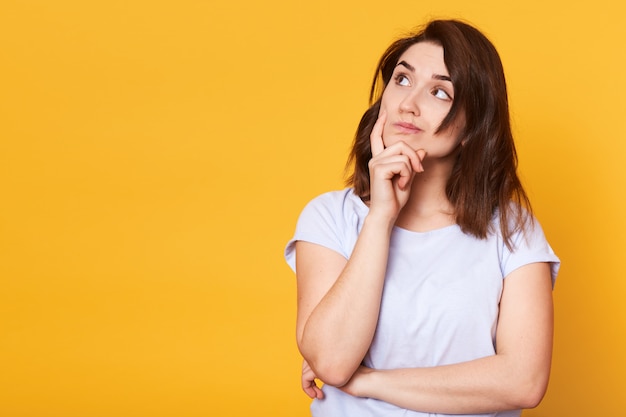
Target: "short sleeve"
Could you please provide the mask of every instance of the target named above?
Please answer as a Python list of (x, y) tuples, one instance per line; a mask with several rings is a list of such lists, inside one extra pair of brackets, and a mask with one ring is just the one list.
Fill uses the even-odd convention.
[(317, 244), (333, 250), (348, 259), (354, 246), (349, 244), (356, 239), (359, 220), (358, 211), (364, 210), (359, 206), (360, 202), (356, 202), (356, 198), (349, 188), (342, 191), (336, 191), (323, 194), (313, 199), (305, 206), (298, 219), (294, 235), (291, 240), (287, 243), (284, 254), (285, 258), (291, 269), (295, 272), (295, 244), (298, 240)]
[(549, 244), (539, 222), (533, 218), (527, 225), (525, 230), (516, 232), (512, 237), (513, 250), (509, 250), (503, 243), (501, 267), (504, 278), (518, 268), (531, 263), (542, 262), (546, 262), (550, 264), (553, 287), (560, 267), (560, 261)]

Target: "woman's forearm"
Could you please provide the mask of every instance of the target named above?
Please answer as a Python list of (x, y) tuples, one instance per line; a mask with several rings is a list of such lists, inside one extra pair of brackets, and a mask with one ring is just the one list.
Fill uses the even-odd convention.
[(354, 394), (360, 396), (379, 399), (404, 408), (425, 412), (452, 414), (476, 414), (515, 409), (530, 408), (535, 407), (542, 398), (547, 385), (548, 373), (545, 369), (540, 372), (530, 372), (526, 369), (521, 369), (521, 365), (513, 365), (510, 358), (495, 355), (464, 363), (428, 368), (403, 369), (375, 371), (361, 368), (346, 388)]

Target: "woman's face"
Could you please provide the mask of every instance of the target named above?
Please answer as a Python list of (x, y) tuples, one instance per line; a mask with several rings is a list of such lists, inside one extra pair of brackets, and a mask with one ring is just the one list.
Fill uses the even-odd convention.
[(381, 112), (385, 111), (387, 116), (383, 132), (383, 141), (386, 147), (399, 141), (404, 141), (415, 150), (424, 149), (427, 153), (427, 158), (443, 158), (453, 153), (460, 144), (459, 132), (463, 128), (464, 117), (459, 117), (447, 128), (439, 133), (435, 133), (450, 110), (454, 99), (454, 88), (444, 61), (443, 48), (435, 43), (421, 42), (410, 46), (399, 59), (392, 76), (382, 95)]

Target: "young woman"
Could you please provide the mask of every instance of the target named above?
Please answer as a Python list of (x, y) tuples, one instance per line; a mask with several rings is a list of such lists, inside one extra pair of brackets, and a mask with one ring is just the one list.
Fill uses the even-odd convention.
[[(537, 406), (546, 391), (551, 361), (553, 322), (552, 287), (560, 264), (533, 215), (516, 171), (517, 159), (510, 127), (506, 87), (501, 61), (492, 43), (476, 29), (457, 20), (432, 21), (421, 32), (393, 43), (381, 58), (371, 90), (372, 104), (360, 121), (351, 155), (354, 168), (349, 188), (321, 195), (306, 205), (284, 255), (296, 273), (298, 290), (297, 343), (303, 358), (303, 388), (314, 400), (311, 408), (314, 416), (422, 416), (435, 414), (519, 416), (522, 409)], [(323, 391), (315, 385), (315, 377), (324, 382)]]

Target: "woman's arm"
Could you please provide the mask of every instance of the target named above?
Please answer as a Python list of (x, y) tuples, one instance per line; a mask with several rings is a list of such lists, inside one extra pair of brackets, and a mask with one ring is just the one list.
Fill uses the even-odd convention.
[(399, 141), (386, 149), (383, 144), (382, 133), (385, 117), (383, 113), (372, 130), (371, 143), (373, 157), (369, 162), (370, 180), (370, 209), (349, 260), (329, 249), (316, 244), (300, 241), (296, 242), (296, 269), (298, 291), (297, 342), (301, 353), (317, 377), (330, 385), (341, 386), (348, 382), (358, 368), (370, 346), (377, 324), (386, 269), (391, 231), (399, 212), (408, 200), (414, 173), (423, 171), (421, 164), (424, 152), (416, 152), (405, 143)]
[(343, 387), (344, 391), (356, 396), (376, 398), (405, 408), (426, 412), (453, 414), (474, 413), (484, 413), (510, 409), (531, 408), (539, 404), (546, 390), (550, 371), (553, 330), (552, 286), (549, 263), (534, 263), (519, 268), (505, 277), (496, 337), (496, 355), (458, 364), (428, 368), (377, 370), (361, 367), (349, 383)]
[(345, 384), (359, 366), (371, 343), (377, 323), (388, 253), (389, 235), (386, 227), (366, 218), (362, 231), (349, 261), (330, 249), (314, 244), (300, 241), (296, 243), (296, 261), (298, 296), (297, 333), (298, 346), (303, 356), (319, 379), (331, 385), (340, 386)]

